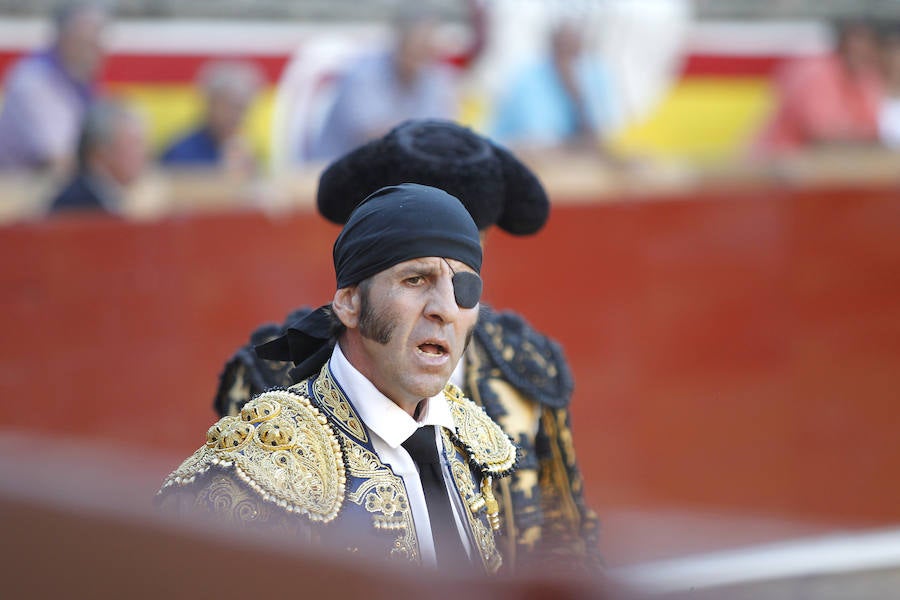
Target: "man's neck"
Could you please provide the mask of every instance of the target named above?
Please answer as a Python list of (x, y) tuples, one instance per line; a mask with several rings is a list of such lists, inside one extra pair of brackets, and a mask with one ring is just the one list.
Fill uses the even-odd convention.
[(413, 418), (416, 410), (423, 398), (398, 398), (396, 394), (392, 393), (376, 375), (374, 366), (367, 357), (361, 346), (361, 341), (358, 336), (349, 335), (345, 333), (338, 341), (337, 345), (347, 362), (372, 384), (377, 390)]
[(452, 430), (455, 426), (447, 401), (440, 395), (421, 401), (414, 406), (412, 414), (405, 412), (401, 407), (375, 388), (373, 384), (351, 364), (338, 344), (333, 351), (330, 363), (331, 371), (341, 388), (347, 395), (363, 423), (372, 431), (393, 448), (399, 447), (417, 428), (424, 424), (438, 425)]

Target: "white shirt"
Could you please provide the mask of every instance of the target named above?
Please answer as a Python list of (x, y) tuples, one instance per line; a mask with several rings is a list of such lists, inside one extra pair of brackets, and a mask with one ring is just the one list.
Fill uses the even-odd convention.
[[(394, 473), (403, 479), (414, 522), (423, 564), (436, 567), (436, 554), (426, 502), (417, 467), (409, 454), (401, 445), (420, 427), (426, 425), (435, 425), (436, 441), (442, 464), (442, 469), (445, 485), (451, 486), (451, 476), (443, 454), (443, 441), (438, 427), (446, 427), (453, 432), (455, 425), (447, 401), (442, 392), (424, 401), (417, 421), (382, 393), (350, 363), (336, 344), (330, 360), (331, 372), (352, 403), (362, 421), (372, 435), (372, 445), (380, 460), (389, 465)], [(453, 510), (456, 527), (468, 555), (471, 560), (471, 545), (462, 518), (462, 501), (457, 493), (448, 491)]]
[(464, 351), (461, 357), (450, 377), (450, 383), (452, 383), (461, 389), (465, 389), (465, 369), (466, 357)]
[(900, 98), (896, 97), (887, 97), (882, 102), (878, 117), (879, 132), (882, 143), (891, 150), (895, 150), (900, 149)]

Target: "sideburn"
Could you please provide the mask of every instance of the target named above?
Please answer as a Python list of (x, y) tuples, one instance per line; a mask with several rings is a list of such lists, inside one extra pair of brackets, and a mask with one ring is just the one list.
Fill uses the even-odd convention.
[(396, 325), (395, 321), (390, 314), (386, 314), (384, 311), (378, 312), (372, 309), (369, 299), (369, 291), (368, 286), (361, 286), (360, 293), (360, 314), (358, 322), (358, 328), (361, 335), (382, 345), (386, 345), (390, 342)]

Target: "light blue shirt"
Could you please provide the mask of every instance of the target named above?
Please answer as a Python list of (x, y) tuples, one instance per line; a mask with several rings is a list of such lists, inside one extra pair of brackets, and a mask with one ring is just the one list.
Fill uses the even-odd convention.
[[(562, 143), (577, 132), (577, 118), (575, 109), (559, 78), (551, 59), (546, 59), (523, 69), (513, 80), (506, 92), (502, 94), (495, 108), (488, 130), (493, 138), (502, 143), (510, 144), (556, 145)], [(601, 133), (610, 125), (614, 112), (614, 106), (611, 81), (604, 67), (587, 56), (582, 56), (575, 65), (575, 75), (583, 100), (588, 121), (593, 130)]]

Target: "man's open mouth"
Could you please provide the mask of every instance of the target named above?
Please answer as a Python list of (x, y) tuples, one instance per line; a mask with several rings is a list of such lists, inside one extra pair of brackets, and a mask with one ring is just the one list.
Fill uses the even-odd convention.
[(445, 345), (439, 342), (429, 341), (417, 346), (418, 350), (423, 353), (432, 356), (442, 356), (447, 353), (447, 349)]

